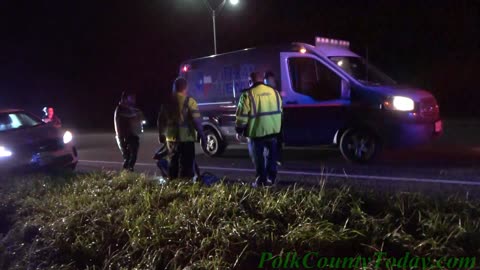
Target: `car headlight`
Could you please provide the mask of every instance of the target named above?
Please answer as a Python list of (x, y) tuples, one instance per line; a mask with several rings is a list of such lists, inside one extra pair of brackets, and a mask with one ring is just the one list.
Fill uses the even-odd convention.
[(403, 111), (413, 111), (415, 108), (415, 103), (413, 99), (407, 97), (399, 96), (395, 96), (390, 98), (386, 101), (383, 103), (385, 109)]
[(63, 139), (64, 144), (66, 144), (70, 143), (73, 139), (73, 135), (70, 131), (66, 131), (64, 134)]
[(13, 153), (8, 149), (3, 146), (0, 146), (0, 158), (7, 157), (13, 156), (12, 155)]

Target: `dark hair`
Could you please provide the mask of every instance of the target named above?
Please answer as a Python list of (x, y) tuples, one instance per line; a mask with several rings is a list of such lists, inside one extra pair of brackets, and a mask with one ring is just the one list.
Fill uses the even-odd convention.
[(267, 79), (271, 77), (275, 78), (275, 77), (274, 73), (270, 71), (266, 71), (264, 75), (264, 79)]
[(255, 72), (251, 72), (249, 76), (252, 83), (262, 82), (261, 81), (261, 76), (259, 72), (253, 71)]
[(48, 105), (50, 106), (46, 106), (41, 110), (46, 114), (48, 114), (48, 110), (51, 108), (54, 109), (53, 106), (52, 106)]
[(171, 94), (166, 98), (162, 108), (166, 114), (166, 116), (170, 121), (174, 122), (178, 122), (180, 117), (179, 112), (179, 106), (177, 98), (176, 93), (180, 92), (186, 89), (188, 83), (186, 79), (182, 77), (178, 77), (174, 82), (173, 85), (172, 94)]
[(182, 77), (178, 77), (174, 82), (173, 88), (173, 92), (176, 93), (180, 92), (186, 89), (188, 83), (186, 79)]

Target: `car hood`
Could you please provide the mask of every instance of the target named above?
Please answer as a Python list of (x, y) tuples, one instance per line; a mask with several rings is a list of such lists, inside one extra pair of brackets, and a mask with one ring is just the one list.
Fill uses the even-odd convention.
[(429, 92), (425, 90), (416, 88), (400, 86), (393, 86), (395, 87), (389, 86), (381, 86), (377, 87), (370, 87), (369, 89), (372, 91), (388, 96), (402, 96), (411, 98), (416, 101), (419, 102), (424, 99), (429, 98), (433, 98), (433, 95)]
[(12, 130), (4, 132), (0, 132), (0, 146), (2, 146), (10, 148), (14, 148), (18, 146), (24, 146), (41, 144), (42, 142), (50, 140), (58, 140), (62, 139), (62, 131), (59, 129), (49, 125), (43, 124), (35, 127), (27, 128)]

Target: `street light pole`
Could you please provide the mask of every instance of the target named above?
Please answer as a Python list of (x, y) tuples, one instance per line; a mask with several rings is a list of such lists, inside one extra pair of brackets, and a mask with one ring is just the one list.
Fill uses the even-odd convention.
[(213, 34), (214, 42), (214, 53), (216, 56), (217, 52), (217, 48), (216, 31), (216, 13), (214, 9), (212, 12)]
[[(216, 56), (217, 52), (217, 47), (216, 28), (216, 15), (217, 15), (221, 12), (225, 5), (227, 1), (228, 0), (223, 0), (221, 4), (215, 8), (213, 8), (210, 4), (208, 0), (203, 0), (204, 3), (208, 9), (211, 14), (212, 18), (213, 29), (214, 49), (214, 53)], [(236, 4), (239, 1), (231, 1), (231, 2)]]

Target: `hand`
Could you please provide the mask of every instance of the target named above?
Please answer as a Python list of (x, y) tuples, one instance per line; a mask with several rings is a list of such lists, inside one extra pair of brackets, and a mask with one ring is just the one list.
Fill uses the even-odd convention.
[(239, 142), (243, 142), (245, 139), (245, 137), (238, 133), (236, 134), (236, 138)]

